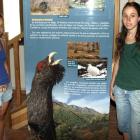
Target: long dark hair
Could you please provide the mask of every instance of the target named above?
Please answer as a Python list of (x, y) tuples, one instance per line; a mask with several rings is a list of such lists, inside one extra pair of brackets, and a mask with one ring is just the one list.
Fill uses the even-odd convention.
[[(117, 59), (122, 57), (124, 49), (125, 41), (125, 39), (127, 35), (128, 31), (126, 27), (124, 25), (122, 21), (122, 25), (121, 32), (117, 35), (116, 39), (116, 43), (117, 47), (115, 53), (115, 60), (117, 60)], [(134, 2), (127, 2), (124, 7), (122, 11), (122, 15), (123, 15), (124, 9), (128, 6), (135, 8), (138, 14), (138, 17), (140, 17), (140, 5), (138, 3)], [(135, 34), (135, 39), (137, 43), (136, 47), (137, 46), (138, 47), (137, 52), (137, 54), (140, 49), (140, 20), (138, 23), (136, 35)], [(136, 54), (135, 55), (136, 57)]]
[[(4, 21), (3, 15), (0, 13), (0, 18)], [(0, 37), (1, 37), (3, 33), (0, 35)]]
[(4, 19), (2, 14), (0, 12), (0, 18), (2, 18), (4, 22)]

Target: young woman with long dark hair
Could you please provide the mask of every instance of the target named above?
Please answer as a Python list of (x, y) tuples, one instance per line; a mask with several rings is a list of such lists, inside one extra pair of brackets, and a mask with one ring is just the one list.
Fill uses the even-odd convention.
[(140, 140), (140, 5), (135, 2), (131, 2), (133, 3), (127, 2), (122, 11), (122, 27), (121, 32), (117, 35), (116, 40), (117, 47), (115, 53), (115, 61), (110, 88), (110, 96), (112, 100), (116, 102), (117, 117), (118, 123), (118, 127), (119, 131), (123, 133), (124, 139), (125, 140)]
[(4, 20), (2, 15), (0, 13), (0, 140), (2, 140), (3, 136), (4, 126), (4, 117), (8, 107), (9, 101), (12, 97), (12, 88), (10, 82), (9, 72), (6, 62), (6, 55), (4, 49), (4, 44), (2, 39), (1, 38), (2, 35), (4, 30)]

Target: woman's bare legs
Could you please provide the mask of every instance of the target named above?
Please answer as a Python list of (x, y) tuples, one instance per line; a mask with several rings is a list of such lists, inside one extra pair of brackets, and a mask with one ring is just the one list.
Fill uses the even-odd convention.
[(0, 140), (2, 140), (3, 136), (4, 128), (4, 117), (8, 107), (9, 101), (8, 102), (4, 102), (2, 107), (0, 107)]
[(124, 140), (129, 140), (129, 133), (123, 133)]

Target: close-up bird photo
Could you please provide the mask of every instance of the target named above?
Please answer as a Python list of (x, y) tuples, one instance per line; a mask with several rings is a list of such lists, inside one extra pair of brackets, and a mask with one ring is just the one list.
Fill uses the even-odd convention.
[(30, 0), (30, 9), (31, 15), (68, 15), (69, 13), (69, 0)]

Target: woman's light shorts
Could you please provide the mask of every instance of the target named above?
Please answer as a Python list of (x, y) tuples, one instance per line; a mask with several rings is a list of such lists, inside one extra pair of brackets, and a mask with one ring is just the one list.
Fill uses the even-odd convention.
[(0, 92), (0, 108), (2, 106), (3, 102), (7, 102), (7, 101), (11, 100), (12, 96), (12, 88), (10, 83), (7, 87), (6, 91), (2, 92)]
[(125, 90), (120, 88), (115, 85), (113, 91), (114, 96), (115, 98), (117, 114), (118, 126), (119, 131), (123, 133), (129, 133), (130, 135), (130, 140), (140, 140), (140, 90), (131, 91)]

